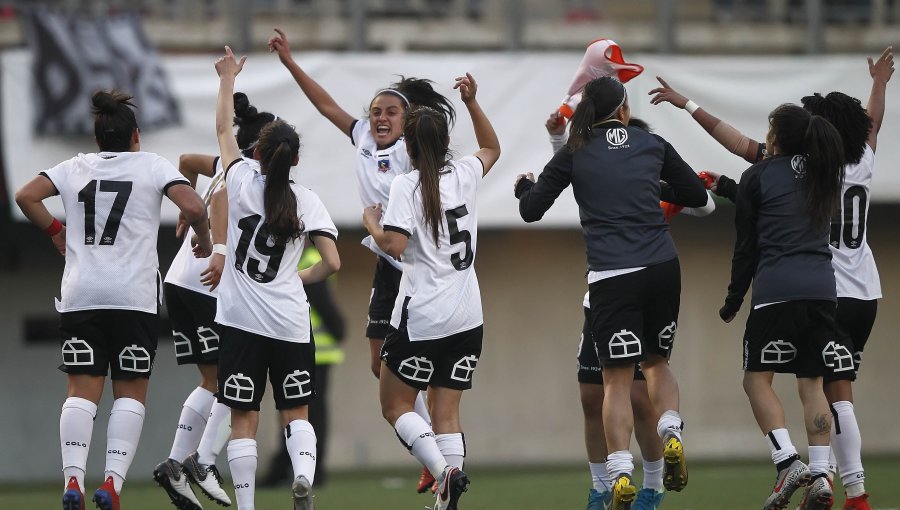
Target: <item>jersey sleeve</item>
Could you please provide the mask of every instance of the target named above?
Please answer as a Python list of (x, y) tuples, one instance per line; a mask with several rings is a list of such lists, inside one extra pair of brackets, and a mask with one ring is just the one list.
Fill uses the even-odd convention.
[(62, 162), (47, 170), (39, 172), (39, 175), (42, 175), (49, 179), (56, 189), (58, 195), (60, 189), (63, 189), (67, 179), (68, 173), (72, 159)]
[(665, 201), (687, 207), (703, 207), (707, 202), (708, 197), (704, 186), (693, 170), (680, 156), (671, 144), (661, 138), (657, 137), (663, 144), (665, 150), (663, 164), (661, 171), (660, 178), (668, 184), (666, 196), (660, 197)]
[(351, 126), (349, 135), (351, 139), (351, 143), (355, 146), (358, 146), (358, 144), (365, 132), (365, 131), (369, 129), (369, 122), (365, 119), (356, 119)]
[(515, 195), (519, 200), (519, 212), (523, 220), (530, 223), (540, 220), (544, 214), (553, 204), (562, 191), (570, 185), (572, 176), (573, 159), (571, 152), (567, 150), (557, 152), (545, 166), (535, 183), (523, 177), (517, 184), (515, 190)]
[(156, 157), (154, 164), (153, 178), (155, 187), (161, 191), (165, 195), (170, 187), (179, 184), (185, 184), (190, 186), (190, 183), (169, 161), (162, 157)]
[(478, 156), (470, 155), (462, 158), (456, 161), (457, 167), (462, 174), (466, 175), (467, 178), (473, 179), (477, 186), (484, 177), (484, 164)]
[(226, 187), (231, 193), (235, 193), (239, 191), (241, 184), (246, 176), (253, 171), (247, 162), (243, 158), (239, 158), (225, 166), (225, 181)]
[(742, 174), (740, 185), (737, 192), (735, 218), (736, 238), (732, 262), (731, 278), (725, 303), (728, 308), (735, 313), (739, 310), (755, 274), (759, 256), (758, 252), (757, 231), (758, 212), (761, 199), (760, 176), (762, 167), (752, 167)]
[(301, 201), (300, 207), (302, 212), (301, 220), (303, 221), (304, 230), (311, 236), (322, 236), (337, 240), (338, 231), (327, 210), (319, 197), (313, 192), (309, 190), (305, 190), (300, 199)]
[(415, 230), (415, 219), (413, 199), (413, 192), (415, 188), (410, 185), (411, 180), (403, 177), (398, 177), (393, 180), (391, 187), (388, 205), (382, 220), (383, 228), (388, 231), (392, 231), (400, 233), (407, 237), (411, 237)]

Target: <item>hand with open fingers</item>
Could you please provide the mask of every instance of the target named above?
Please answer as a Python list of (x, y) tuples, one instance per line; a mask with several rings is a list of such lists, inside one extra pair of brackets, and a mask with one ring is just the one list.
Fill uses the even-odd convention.
[(383, 214), (382, 205), (379, 203), (372, 206), (366, 207), (364, 210), (363, 219), (365, 227), (368, 229), (376, 227), (379, 225)]
[(467, 103), (475, 99), (477, 88), (477, 83), (471, 74), (467, 72), (464, 77), (456, 77), (455, 80), (454, 89), (459, 89), (460, 93), (460, 97), (463, 103)]
[(60, 230), (56, 235), (51, 236), (51, 240), (54, 246), (61, 255), (66, 256), (66, 228), (64, 224)]
[(208, 268), (201, 273), (201, 284), (210, 287), (209, 292), (214, 291), (219, 284), (224, 267), (225, 261), (225, 255), (218, 253), (214, 253), (210, 258)]
[(225, 46), (225, 55), (216, 60), (215, 65), (217, 73), (220, 77), (228, 76), (235, 77), (240, 73), (247, 58), (245, 55), (238, 61), (229, 46)]
[(271, 37), (268, 42), (268, 48), (269, 52), (275, 52), (283, 63), (292, 59), (289, 43), (285, 33), (281, 28), (275, 27), (274, 31), (278, 34)]
[(654, 95), (654, 97), (650, 99), (651, 104), (656, 105), (663, 102), (667, 102), (683, 110), (688, 101), (686, 97), (676, 91), (661, 77), (657, 76), (656, 78), (662, 86), (651, 90), (647, 95)]
[(557, 112), (553, 112), (545, 122), (545, 127), (547, 131), (550, 135), (557, 136), (562, 135), (565, 131), (565, 118)]
[(892, 46), (888, 46), (880, 56), (876, 62), (870, 57), (867, 59), (870, 74), (873, 80), (887, 83), (890, 79), (894, 71), (894, 64)]

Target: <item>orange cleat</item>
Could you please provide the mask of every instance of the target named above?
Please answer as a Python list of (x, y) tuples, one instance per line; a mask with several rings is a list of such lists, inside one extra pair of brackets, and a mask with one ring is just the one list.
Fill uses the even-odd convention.
[(96, 505), (99, 510), (120, 510), (119, 496), (115, 489), (112, 476), (108, 476), (102, 486), (94, 493), (92, 500)]
[(847, 498), (841, 510), (872, 510), (868, 502), (869, 495), (865, 493), (860, 496), (855, 497), (851, 498)]
[(436, 482), (435, 478), (429, 471), (426, 467), (423, 467), (417, 487), (417, 493), (421, 494), (426, 492), (430, 489), (432, 493), (436, 490), (432, 487)]
[(84, 495), (80, 488), (76, 477), (72, 476), (69, 480), (62, 499), (63, 510), (85, 510)]

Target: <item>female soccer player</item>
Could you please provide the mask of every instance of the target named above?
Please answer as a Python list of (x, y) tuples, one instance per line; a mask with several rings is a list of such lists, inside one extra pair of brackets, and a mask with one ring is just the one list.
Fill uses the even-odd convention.
[[(310, 332), (309, 310), (302, 283), (320, 282), (339, 269), (340, 261), (335, 242), (337, 231), (320, 199), (311, 191), (290, 181), (290, 168), (299, 162), (299, 137), (292, 127), (281, 120), (269, 123), (262, 130), (254, 151), (260, 163), (259, 173), (244, 161), (232, 131), (233, 93), (234, 81), (246, 58), (237, 61), (229, 47), (215, 65), (220, 81), (216, 112), (216, 129), (222, 161), (226, 161), (225, 178), (228, 201), (228, 260), (219, 285), (216, 320), (221, 325), (218, 381), (219, 399), (232, 409), (232, 435), (227, 450), (239, 510), (253, 509), (257, 460), (256, 436), (260, 403), (264, 392), (267, 374), (272, 384), (275, 402), (285, 429), (286, 444), (294, 470), (292, 489), (295, 510), (311, 510), (316, 452), (316, 434), (307, 419), (309, 401), (315, 396), (314, 377), (314, 349)], [(323, 258), (319, 263), (297, 273), (296, 268), (302, 254), (305, 234), (309, 236)]]
[[(477, 84), (469, 73), (456, 79), (455, 86), (472, 119), (479, 150), (471, 156), (451, 161), (448, 153), (449, 129), (445, 114), (427, 107), (419, 107), (408, 113), (403, 132), (414, 171), (396, 178), (391, 186), (390, 200), (383, 218), (381, 203), (365, 208), (364, 225), (382, 250), (403, 263), (403, 274), (398, 295), (391, 318), (391, 327), (381, 353), (380, 397), (383, 415), (409, 450), (437, 479), (435, 510), (455, 510), (460, 496), (467, 488), (469, 481), (462, 469), (465, 456), (465, 444), (459, 418), (459, 407), (462, 391), (471, 388), (473, 374), (481, 352), (483, 325), (480, 292), (473, 265), (477, 244), (477, 187), (500, 156), (499, 140), (476, 99)], [(426, 389), (428, 393), (433, 419), (432, 427), (414, 411), (417, 393)]]
[[(846, 370), (846, 364), (833, 364), (824, 376), (824, 388), (835, 420), (831, 440), (832, 453), (828, 477), (833, 478), (836, 466), (840, 471), (846, 494), (844, 510), (870, 510), (864, 483), (865, 478), (861, 458), (861, 438), (854, 411), (851, 383), (856, 378), (864, 348), (873, 325), (881, 292), (877, 269), (872, 252), (867, 243), (866, 225), (877, 138), (884, 116), (886, 87), (894, 70), (892, 48), (888, 47), (876, 61), (870, 59), (868, 68), (873, 81), (867, 107), (863, 109), (859, 100), (838, 92), (831, 93), (824, 97), (815, 95), (802, 98), (803, 107), (811, 113), (823, 116), (833, 124), (841, 135), (845, 153), (845, 175), (837, 217), (832, 219), (831, 248), (837, 286), (838, 305), (836, 318), (841, 337), (839, 343), (853, 356), (853, 370)], [(754, 164), (763, 154), (759, 144), (710, 114), (660, 80), (663, 86), (652, 91), (654, 103), (665, 102), (690, 110), (694, 119), (703, 126), (724, 146)], [(735, 201), (737, 184), (726, 176), (716, 176), (716, 193)], [(834, 358), (839, 361), (847, 356)], [(834, 352), (845, 352), (839, 348)]]
[[(603, 420), (608, 451), (607, 468), (613, 481), (611, 509), (628, 508), (638, 491), (632, 483), (633, 460), (628, 450), (633, 427), (631, 392), (635, 363), (639, 362), (647, 381), (649, 394), (655, 408), (662, 413), (656, 428), (664, 443), (664, 484), (667, 490), (681, 490), (688, 483), (682, 445), (677, 383), (668, 366), (668, 352), (674, 339), (680, 298), (680, 270), (675, 249), (658, 200), (696, 208), (707, 204), (708, 195), (697, 176), (668, 143), (658, 136), (627, 125), (631, 115), (624, 85), (614, 79), (601, 77), (586, 84), (583, 97), (570, 123), (570, 136), (565, 149), (556, 153), (535, 183), (531, 174), (518, 176), (515, 187), (521, 215), (526, 222), (538, 221), (567, 186), (571, 184), (579, 207), (588, 252), (591, 331), (604, 372)], [(661, 193), (661, 179), (669, 184)]]
[[(412, 171), (403, 136), (404, 117), (410, 109), (417, 106), (428, 106), (442, 113), (451, 125), (455, 117), (455, 110), (448, 99), (434, 91), (429, 80), (412, 78), (403, 78), (389, 88), (378, 91), (368, 106), (368, 119), (357, 119), (340, 106), (333, 98), (294, 61), (287, 38), (283, 31), (276, 28), (277, 35), (269, 40), (269, 50), (277, 53), (281, 62), (289, 71), (303, 92), (321, 114), (350, 139), (357, 151), (356, 173), (360, 198), (364, 208), (378, 204), (387, 207), (391, 183), (396, 176)], [(371, 369), (377, 379), (381, 366), (380, 351), (389, 328), (391, 313), (398, 293), (401, 275), (401, 265), (391, 257), (379, 250), (376, 244), (367, 239), (362, 242), (377, 254), (377, 259), (368, 312), (366, 334), (369, 340)], [(434, 477), (424, 469), (416, 491), (424, 492), (432, 486)], [(419, 395), (416, 402), (416, 411), (427, 421), (431, 421), (424, 397)]]
[[(184, 510), (199, 510), (201, 506), (188, 482), (193, 482), (210, 498), (220, 504), (231, 505), (230, 497), (221, 487), (221, 478), (214, 463), (230, 430), (230, 409), (215, 399), (219, 341), (219, 326), (214, 322), (217, 292), (214, 286), (207, 287), (205, 271), (209, 263), (208, 259), (198, 259), (191, 254), (191, 230), (185, 235), (184, 224), (180, 224), (176, 234), (186, 237), (166, 276), (164, 287), (166, 305), (173, 326), (176, 360), (179, 365), (196, 364), (200, 373), (200, 385), (185, 399), (169, 457), (155, 468), (153, 477), (166, 491), (175, 506)], [(258, 162), (252, 158), (261, 128), (276, 118), (272, 113), (259, 111), (251, 105), (246, 95), (239, 92), (234, 95), (234, 122), (237, 127), (236, 139), (243, 157), (252, 168), (258, 169)], [(224, 175), (219, 158), (211, 155), (185, 154), (179, 159), (179, 170), (195, 188), (200, 174), (212, 178), (203, 194), (204, 202), (209, 206), (214, 193), (224, 187)], [(224, 258), (225, 248), (224, 244), (214, 246), (214, 251)]]
[[(67, 374), (67, 397), (60, 416), (60, 436), (64, 476), (67, 484), (63, 497), (63, 510), (83, 510), (85, 505), (82, 489), (94, 421), (108, 370), (111, 374), (114, 400), (107, 431), (105, 482), (91, 498), (101, 510), (118, 510), (120, 492), (138, 445), (144, 419), (144, 404), (157, 344), (158, 280), (157, 237), (162, 196), (167, 196), (176, 204), (197, 235), (196, 255), (206, 257), (212, 249), (203, 201), (170, 163), (153, 153), (141, 152), (140, 135), (130, 96), (117, 91), (99, 91), (92, 96), (96, 140), (100, 153), (81, 154), (41, 173), (18, 191), (15, 198), (25, 217), (48, 232), (56, 248), (67, 258), (59, 303), (63, 364), (60, 369)], [(68, 229), (51, 216), (42, 201), (58, 193), (66, 212)]]
[[(837, 203), (843, 177), (844, 152), (839, 133), (828, 121), (797, 106), (781, 105), (770, 114), (770, 128), (766, 141), (766, 150), (770, 157), (744, 171), (737, 196), (735, 224), (737, 231), (730, 286), (720, 316), (726, 322), (733, 320), (752, 281), (753, 285), (752, 306), (746, 325), (743, 350), (744, 386), (757, 422), (769, 441), (778, 476), (774, 490), (765, 503), (764, 510), (781, 509), (788, 505), (794, 490), (811, 484), (799, 508), (805, 510), (830, 508), (833, 493), (827, 477), (831, 415), (822, 386), (822, 376), (827, 370), (821, 354), (837, 340), (835, 325), (835, 282), (828, 242), (828, 228), (832, 211)], [(801, 462), (785, 426), (784, 410), (771, 385), (775, 373), (793, 373), (797, 378), (809, 444), (809, 467)]]

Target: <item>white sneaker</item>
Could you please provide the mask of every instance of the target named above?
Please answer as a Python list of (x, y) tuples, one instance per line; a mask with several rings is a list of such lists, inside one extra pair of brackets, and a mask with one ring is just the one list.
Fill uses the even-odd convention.
[(202, 510), (202, 506), (191, 488), (185, 475), (182, 471), (182, 465), (178, 462), (172, 459), (167, 459), (155, 467), (153, 474), (154, 479), (166, 492), (174, 506), (180, 510)]
[(789, 466), (778, 473), (773, 491), (766, 501), (763, 510), (781, 510), (787, 507), (794, 492), (801, 487), (807, 486), (811, 480), (811, 474), (807, 466), (797, 458)]
[(219, 504), (223, 506), (231, 506), (231, 501), (228, 495), (222, 487), (222, 480), (215, 465), (204, 465), (198, 462), (198, 453), (195, 452), (183, 461), (183, 471), (191, 483), (196, 484), (207, 497)]
[(306, 477), (302, 475), (298, 475), (294, 480), (292, 484), (293, 508), (295, 510), (313, 510), (314, 506), (311, 484)]
[(438, 489), (436, 493), (436, 501), (433, 510), (457, 510), (457, 503), (462, 493), (467, 491), (470, 482), (466, 474), (458, 468), (454, 467), (448, 466), (441, 475), (438, 484)]

